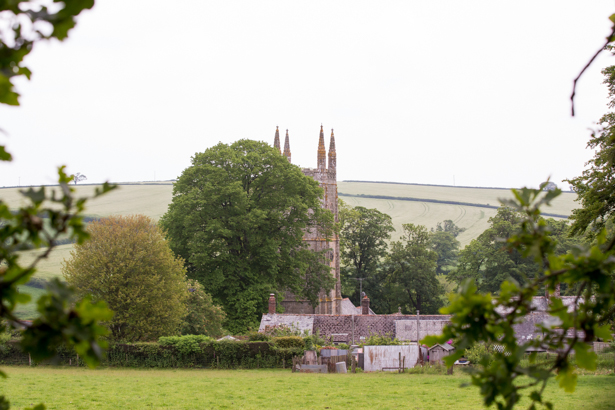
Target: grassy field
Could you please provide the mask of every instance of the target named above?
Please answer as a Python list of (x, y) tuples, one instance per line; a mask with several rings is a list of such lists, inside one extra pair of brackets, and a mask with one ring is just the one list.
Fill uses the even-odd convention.
[[(483, 408), (477, 387), (461, 388), (460, 384), (469, 381), (466, 375), (447, 376), (374, 373), (366, 374), (294, 374), (287, 370), (243, 370), (227, 371), (205, 370), (118, 370), (112, 369), (90, 370), (79, 368), (50, 368), (4, 367), (9, 377), (2, 381), (2, 390), (16, 409), (44, 402), (49, 409), (271, 409), (449, 409), (462, 410)], [(615, 377), (603, 376), (580, 376), (576, 393), (566, 394), (553, 381), (548, 387), (544, 398), (554, 403), (556, 409), (584, 409), (601, 410), (612, 409), (615, 395)], [(529, 401), (523, 400), (519, 408), (526, 408)]]
[[(457, 225), (467, 230), (458, 236), (462, 248), (488, 228), (488, 219), (496, 214), (496, 209), (459, 205), (369, 198), (349, 197), (340, 194), (362, 195), (377, 195), (399, 197), (421, 198), (435, 200), (473, 203), (498, 206), (500, 198), (512, 198), (512, 193), (508, 190), (472, 188), (462, 188), (415, 185), (346, 182), (338, 182), (338, 190), (341, 198), (350, 205), (377, 209), (391, 216), (396, 230), (391, 237), (395, 241), (401, 234), (401, 225), (407, 223), (412, 223), (426, 226), (428, 228), (435, 227), (437, 223), (447, 219), (453, 220)], [(551, 207), (545, 208), (544, 212), (557, 214), (568, 215), (577, 207), (576, 194), (564, 193), (556, 199)]]

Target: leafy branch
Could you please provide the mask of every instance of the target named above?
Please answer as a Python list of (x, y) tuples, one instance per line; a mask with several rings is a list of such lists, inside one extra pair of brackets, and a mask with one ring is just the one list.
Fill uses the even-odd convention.
[[(602, 232), (593, 246), (578, 246), (564, 256), (555, 253), (557, 243), (551, 235), (548, 225), (541, 215), (540, 208), (551, 203), (562, 191), (556, 190), (543, 193), (544, 184), (538, 190), (530, 189), (513, 190), (514, 199), (501, 202), (524, 215), (519, 231), (508, 238), (502, 239), (503, 245), (510, 252), (516, 250), (524, 256), (533, 258), (541, 267), (540, 272), (524, 285), (508, 282), (502, 283), (498, 295), (479, 294), (475, 283), (470, 278), (461, 285), (459, 293), (452, 296), (450, 306), (442, 309), (442, 313), (454, 315), (441, 336), (428, 337), (422, 341), (428, 344), (441, 343), (451, 339), (458, 340), (458, 351), (445, 359), (449, 367), (463, 354), (463, 350), (479, 342), (498, 344), (504, 349), (494, 352), (494, 359), (490, 364), (485, 357), (481, 362), (482, 367), (472, 370), (472, 383), (480, 387), (486, 406), (496, 404), (498, 409), (512, 409), (519, 400), (523, 390), (541, 386), (530, 393), (531, 410), (540, 404), (551, 410), (552, 404), (542, 400), (542, 394), (549, 379), (555, 377), (565, 391), (574, 391), (576, 384), (576, 372), (569, 359), (574, 350), (578, 366), (590, 370), (596, 369), (596, 355), (590, 349), (589, 343), (597, 338), (611, 340), (610, 327), (601, 320), (615, 305), (615, 288), (613, 277), (615, 262), (610, 244), (606, 244), (606, 233)], [(532, 338), (522, 343), (516, 339), (514, 326), (522, 323), (525, 317), (538, 309), (532, 305), (532, 299), (544, 288), (553, 294), (561, 283), (577, 290), (573, 302), (567, 306), (556, 295), (550, 298), (548, 307)], [(527, 351), (540, 349), (556, 352), (556, 358), (547, 370), (535, 364), (536, 353), (530, 354), (529, 366), (521, 366), (521, 360)], [(517, 379), (524, 375), (532, 380), (525, 384), (518, 384)]]

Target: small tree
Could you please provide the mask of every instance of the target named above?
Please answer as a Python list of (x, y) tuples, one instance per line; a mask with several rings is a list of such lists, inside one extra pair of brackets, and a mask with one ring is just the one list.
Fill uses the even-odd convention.
[(73, 175), (73, 181), (75, 185), (79, 182), (86, 180), (87, 180), (87, 177), (79, 172)]
[(185, 302), (188, 296), (186, 290), (185, 270), (182, 259), (175, 257), (164, 239), (163, 233), (151, 218), (143, 215), (114, 216), (91, 223), (88, 228), (92, 240), (82, 244), (77, 244), (69, 260), (63, 262), (62, 271), (67, 281), (76, 288), (78, 294), (83, 296), (90, 295), (94, 301), (104, 300), (115, 313), (113, 319), (107, 322), (113, 339), (125, 341), (143, 341), (156, 340), (161, 336), (172, 335), (178, 333), (186, 313)]
[(220, 306), (214, 305), (211, 295), (207, 294), (204, 290), (202, 286), (198, 281), (189, 279), (186, 283), (188, 294), (187, 303), (186, 301), (187, 312), (182, 325), (181, 333), (185, 335), (205, 335), (215, 337), (222, 335), (224, 331), (222, 324), (226, 318), (226, 315)]

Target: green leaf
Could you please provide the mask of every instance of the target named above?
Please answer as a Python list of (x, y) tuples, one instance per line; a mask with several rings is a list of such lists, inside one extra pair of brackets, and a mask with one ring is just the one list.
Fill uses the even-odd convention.
[(613, 337), (610, 330), (611, 326), (608, 324), (606, 324), (602, 326), (596, 325), (594, 326), (594, 330), (595, 336), (602, 339), (607, 342), (612, 340)]
[(11, 161), (12, 159), (12, 157), (10, 153), (6, 151), (4, 146), (0, 146), (0, 161)]
[(14, 297), (14, 299), (15, 303), (24, 304), (30, 302), (31, 298), (32, 297), (28, 294), (22, 293), (16, 293)]
[(581, 342), (577, 342), (574, 346), (576, 360), (579, 366), (592, 371), (596, 369), (596, 362), (597, 356), (590, 348), (586, 343)]
[(572, 366), (568, 366), (566, 369), (562, 369), (556, 378), (559, 382), (559, 386), (569, 393), (574, 392), (577, 382), (577, 374), (574, 373)]

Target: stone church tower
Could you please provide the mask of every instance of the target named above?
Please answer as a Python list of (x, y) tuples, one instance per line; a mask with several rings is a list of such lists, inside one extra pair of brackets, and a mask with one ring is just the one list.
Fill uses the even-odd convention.
[[(336, 234), (333, 238), (322, 238), (316, 232), (306, 231), (303, 240), (307, 242), (309, 247), (315, 251), (330, 250), (326, 253), (335, 281), (335, 288), (328, 292), (321, 291), (319, 305), (314, 309), (306, 300), (297, 300), (293, 294), (287, 291), (284, 300), (281, 304), (285, 309), (285, 313), (306, 314), (341, 314), (341, 288), (339, 254), (339, 238)], [(323, 128), (321, 124), (317, 154), (317, 168), (302, 168), (303, 173), (319, 182), (320, 186), (324, 191), (324, 195), (322, 199), (322, 207), (329, 210), (333, 213), (336, 224), (338, 220), (338, 198), (336, 172), (336, 157), (335, 140), (333, 130), (331, 132), (327, 165), (327, 153), (325, 147)], [(287, 129), (283, 153), (280, 144), (279, 131), (276, 126), (274, 147), (291, 162), (291, 157), (289, 137)]]

